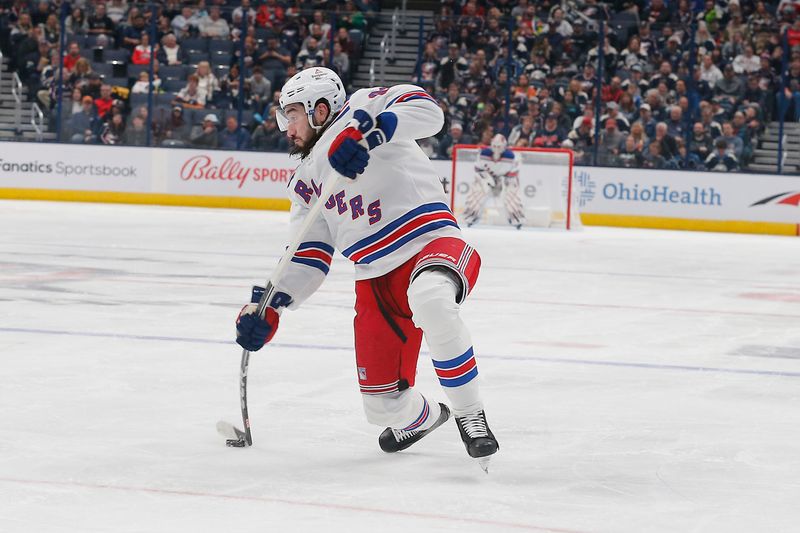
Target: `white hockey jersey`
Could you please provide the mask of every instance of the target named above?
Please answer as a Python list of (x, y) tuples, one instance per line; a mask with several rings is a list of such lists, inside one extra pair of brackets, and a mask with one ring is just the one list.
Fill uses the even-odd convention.
[[(328, 272), (335, 248), (354, 263), (357, 280), (374, 278), (390, 272), (418, 253), (430, 241), (443, 236), (460, 236), (460, 230), (449, 208), (449, 199), (432, 164), (414, 140), (438, 134), (445, 118), (436, 101), (421, 88), (411, 85), (399, 85), (390, 88), (382, 87), (359, 90), (346, 102), (341, 112), (296, 170), (288, 185), (291, 202), (290, 233), (295, 235), (313, 202), (324, 201), (325, 207), (300, 246), (283, 278), (277, 282), (276, 288), (293, 296), (292, 308), (297, 307), (320, 286)], [(356, 109), (363, 109), (374, 117), (386, 110), (397, 116), (396, 129), (390, 141), (371, 150), (367, 169), (354, 180), (342, 177), (340, 190), (328, 198), (320, 199), (318, 195), (326, 181), (339, 177), (328, 161), (328, 150), (333, 140), (347, 125)]]
[(501, 190), (504, 185), (507, 178), (518, 179), (520, 162), (516, 154), (511, 149), (506, 149), (501, 155), (499, 159), (494, 160), (492, 148), (482, 148), (474, 168), (478, 178), (487, 182), (492, 189)]

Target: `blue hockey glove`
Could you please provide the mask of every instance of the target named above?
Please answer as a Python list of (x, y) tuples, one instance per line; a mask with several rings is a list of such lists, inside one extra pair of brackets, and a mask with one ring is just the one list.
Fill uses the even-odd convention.
[(256, 313), (259, 301), (265, 288), (260, 287), (253, 287), (251, 302), (243, 307), (236, 320), (237, 344), (249, 351), (257, 351), (273, 338), (278, 328), (280, 316), (276, 308), (288, 305), (292, 299), (283, 293), (276, 293), (272, 300), (271, 305), (266, 307), (263, 318)]
[(389, 112), (383, 112), (374, 118), (367, 112), (359, 109), (353, 112), (353, 118), (348, 124), (337, 136), (332, 143), (328, 154), (331, 165), (337, 172), (352, 179), (364, 172), (369, 160), (368, 151), (373, 149), (390, 140), (396, 130), (397, 122), (396, 114)]

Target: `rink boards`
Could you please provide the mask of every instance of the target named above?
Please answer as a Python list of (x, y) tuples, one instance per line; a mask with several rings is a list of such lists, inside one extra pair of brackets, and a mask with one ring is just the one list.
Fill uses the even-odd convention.
[[(28, 143), (2, 143), (0, 153), (0, 198), (120, 203), (132, 203), (286, 210), (289, 206), (285, 189), (297, 163), (284, 154), (177, 149), (93, 146)], [(670, 171), (591, 167), (574, 167), (578, 201), (583, 224), (594, 225), (792, 235), (800, 235), (800, 177), (760, 174)], [(452, 179), (450, 161), (432, 161), (447, 188)]]

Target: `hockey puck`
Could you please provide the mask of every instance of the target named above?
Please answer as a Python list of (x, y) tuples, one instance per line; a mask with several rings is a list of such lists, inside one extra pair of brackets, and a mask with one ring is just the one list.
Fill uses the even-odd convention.
[(244, 447), (246, 442), (242, 439), (228, 439), (225, 444), (229, 447)]

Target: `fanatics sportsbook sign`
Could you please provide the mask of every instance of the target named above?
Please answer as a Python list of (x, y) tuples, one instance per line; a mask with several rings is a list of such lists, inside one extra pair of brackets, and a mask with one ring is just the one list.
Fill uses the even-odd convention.
[(84, 145), (46, 145), (35, 143), (0, 143), (0, 189), (21, 189), (163, 194), (230, 197), (286, 199), (286, 188), (296, 164), (288, 155), (247, 152), (206, 151), (177, 149)]
[(151, 184), (149, 177), (150, 167), (140, 150), (133, 150), (139, 156), (131, 157), (113, 150), (103, 150), (98, 147), (82, 147), (34, 143), (0, 143), (0, 187), (20, 189), (49, 189), (126, 192), (150, 192)]

